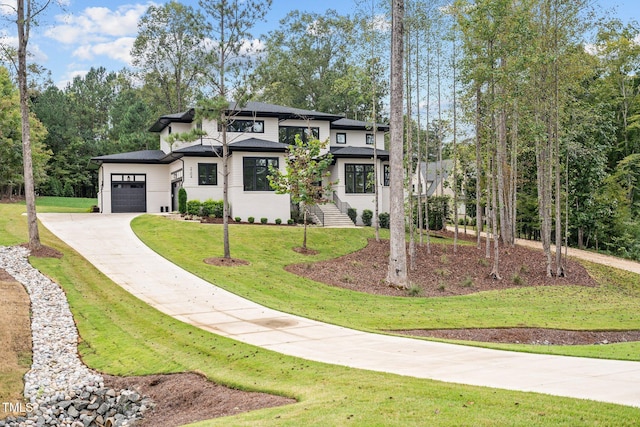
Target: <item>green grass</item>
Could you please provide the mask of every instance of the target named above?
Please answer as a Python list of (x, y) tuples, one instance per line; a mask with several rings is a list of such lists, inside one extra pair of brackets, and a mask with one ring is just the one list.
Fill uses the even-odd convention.
[[(521, 286), (514, 289), (478, 293), (456, 297), (422, 298), (386, 297), (354, 292), (322, 284), (290, 274), (283, 270), (287, 264), (327, 259), (354, 251), (364, 246), (373, 233), (372, 229), (309, 229), (309, 245), (320, 252), (312, 257), (298, 254), (290, 249), (301, 242), (301, 229), (293, 227), (257, 227), (238, 225), (230, 226), (232, 256), (250, 261), (251, 265), (233, 268), (208, 266), (201, 260), (208, 256), (222, 256), (222, 226), (167, 220), (161, 217), (146, 215), (133, 220), (134, 230), (151, 248), (200, 277), (226, 289), (272, 308), (323, 321), (367, 331), (402, 329), (537, 327), (577, 330), (617, 330), (640, 329), (640, 276), (601, 266), (587, 265), (591, 272), (603, 285), (599, 287), (568, 286), (558, 287)], [(640, 360), (640, 343), (622, 343), (603, 346), (562, 346), (476, 344), (480, 346), (531, 352), (633, 360)], [(442, 286), (447, 287), (446, 278), (448, 271), (443, 273)], [(175, 244), (186, 241), (190, 244)], [(610, 280), (605, 284), (603, 277)]]
[[(637, 424), (640, 414), (637, 408), (535, 394), (450, 384), (328, 365), (285, 356), (208, 333), (180, 322), (153, 309), (117, 286), (76, 253), (45, 230), (41, 229), (42, 242), (63, 252), (62, 259), (33, 259), (32, 264), (61, 284), (67, 294), (82, 340), (79, 349), (82, 358), (92, 368), (114, 374), (138, 375), (166, 372), (199, 371), (212, 380), (240, 389), (265, 391), (299, 399), (297, 404), (257, 411), (200, 423), (201, 426), (228, 425), (240, 426), (273, 425), (293, 426), (308, 425), (405, 426), (409, 425), (480, 426), (510, 425), (515, 426), (558, 425), (629, 426)], [(254, 226), (254, 244), (240, 241), (236, 228), (232, 230), (232, 255), (247, 258), (273, 254), (257, 243), (280, 229)], [(0, 205), (0, 227), (11, 231), (0, 236), (0, 244), (25, 240), (25, 220), (13, 205)], [(369, 230), (353, 231), (343, 240), (334, 244), (343, 253), (362, 244)], [(269, 261), (258, 261), (251, 265), (270, 275), (260, 280), (259, 289), (275, 287), (273, 274), (283, 272), (267, 268)], [(166, 238), (165, 223), (152, 221), (150, 217), (143, 217), (137, 227), (156, 224), (160, 229), (147, 228), (144, 232)], [(315, 248), (331, 246), (332, 235), (324, 237), (314, 232), (309, 245)], [(196, 230), (210, 237), (217, 227), (201, 228), (174, 222), (178, 230)], [(284, 300), (312, 311), (319, 300), (308, 304), (296, 302), (304, 292), (300, 291)], [(296, 253), (273, 249), (274, 264), (286, 263), (283, 255), (296, 260)], [(173, 251), (178, 258), (189, 255), (191, 240)], [(219, 255), (210, 240), (203, 254)], [(291, 235), (288, 244), (299, 245), (298, 235)], [(396, 299), (381, 298), (379, 308)], [(313, 258), (321, 259), (331, 254), (322, 252)], [(10, 221), (22, 228), (14, 229), (7, 226)], [(319, 287), (311, 281), (301, 287)], [(344, 310), (356, 308), (347, 302)], [(184, 235), (175, 242), (186, 242)], [(282, 292), (272, 288), (278, 296)]]

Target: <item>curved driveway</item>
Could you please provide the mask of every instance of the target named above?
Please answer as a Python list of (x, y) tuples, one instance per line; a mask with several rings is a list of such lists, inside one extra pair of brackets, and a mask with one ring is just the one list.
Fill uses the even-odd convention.
[(39, 214), (39, 218), (45, 226), (123, 288), (164, 313), (208, 331), (278, 352), (306, 359), (358, 368), (450, 382), (596, 400), (640, 407), (640, 362), (618, 361), (533, 354), (494, 350), (367, 333), (314, 321), (266, 308), (217, 287), (174, 265), (144, 245), (131, 230), (130, 222), (137, 214)]

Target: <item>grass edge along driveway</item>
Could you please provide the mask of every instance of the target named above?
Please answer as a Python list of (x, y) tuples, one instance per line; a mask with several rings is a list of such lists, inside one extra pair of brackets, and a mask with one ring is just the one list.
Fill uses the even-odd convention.
[(90, 367), (113, 374), (138, 375), (167, 372), (198, 371), (217, 382), (242, 389), (267, 391), (297, 398), (300, 403), (284, 407), (268, 409), (201, 423), (197, 425), (449, 425), (634, 425), (640, 416), (640, 411), (636, 408), (528, 393), (455, 385), (326, 365), (280, 355), (204, 332), (162, 314), (133, 297), (102, 275), (81, 257), (46, 231), (42, 229), (43, 241), (66, 254), (61, 260), (48, 259), (32, 260), (35, 265), (64, 287), (81, 336), (80, 354)]

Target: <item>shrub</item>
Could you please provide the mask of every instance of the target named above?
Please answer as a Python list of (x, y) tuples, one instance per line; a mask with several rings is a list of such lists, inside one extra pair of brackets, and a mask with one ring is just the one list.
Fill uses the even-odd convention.
[(371, 210), (367, 209), (364, 209), (362, 213), (362, 220), (365, 226), (371, 226), (372, 224), (373, 213)]
[(212, 199), (208, 199), (202, 203), (200, 212), (202, 217), (207, 217), (212, 216), (213, 208), (214, 201)]
[(234, 218), (235, 222), (241, 222), (241, 217), (237, 216)]
[(279, 225), (283, 222), (282, 221), (280, 218), (276, 218), (275, 221), (276, 224)]
[(251, 216), (249, 217), (248, 218), (248, 222), (252, 224), (254, 223), (255, 219), (255, 218)]
[(470, 276), (466, 276), (464, 280), (462, 281), (461, 286), (464, 287), (473, 287), (474, 283), (473, 278)]
[(288, 219), (287, 222), (288, 225), (292, 225), (295, 224), (295, 220), (291, 218), (292, 219)]
[(357, 210), (354, 208), (348, 208), (347, 213), (347, 214), (355, 225), (356, 222), (357, 214)]
[(264, 217), (260, 218), (261, 225), (262, 224), (267, 224), (268, 218)]
[(213, 205), (213, 210), (212, 208), (211, 215), (212, 215), (216, 218), (222, 218), (224, 215), (224, 200), (214, 200)]
[(388, 229), (389, 227), (390, 214), (386, 212), (382, 212), (384, 213), (380, 213), (378, 217), (380, 227), (383, 228)]
[(416, 297), (420, 296), (422, 292), (422, 288), (416, 285), (412, 284), (408, 290), (407, 291), (408, 296), (412, 297)]
[(187, 194), (186, 190), (182, 187), (181, 187), (178, 192), (178, 209), (180, 214), (185, 214), (187, 211)]
[(191, 215), (196, 216), (200, 215), (202, 204), (199, 200), (195, 199), (196, 200), (189, 200), (186, 205), (186, 210), (187, 214)]
[(516, 273), (512, 275), (512, 282), (517, 286), (521, 286), (526, 284), (526, 282), (522, 276), (521, 276), (517, 273)]

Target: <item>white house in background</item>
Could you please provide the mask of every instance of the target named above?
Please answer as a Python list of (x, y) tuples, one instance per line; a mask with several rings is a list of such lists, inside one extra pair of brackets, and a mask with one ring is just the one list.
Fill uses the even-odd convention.
[[(417, 166), (412, 178), (412, 184), (413, 194), (417, 195), (419, 190), (422, 196), (447, 196), (451, 198), (451, 204), (453, 203), (454, 193), (454, 178), (453, 173), (454, 161), (451, 159), (445, 159), (440, 162), (420, 162)], [(458, 193), (458, 215), (465, 215), (464, 195)]]
[(453, 160), (447, 159), (438, 162), (419, 162), (412, 178), (412, 188), (414, 194), (418, 194), (419, 190), (422, 195), (433, 196), (439, 196), (441, 195), (453, 197), (453, 178), (451, 173), (453, 168)]
[[(333, 162), (330, 168), (330, 181), (338, 181), (333, 187), (334, 204), (346, 212), (347, 207), (356, 208), (359, 222), (363, 209), (374, 209), (374, 186), (372, 182), (374, 167), (374, 143), (377, 153), (379, 212), (389, 212), (389, 195), (388, 152), (384, 150), (384, 135), (388, 130), (388, 125), (378, 125), (375, 136), (370, 123), (347, 119), (336, 115), (257, 102), (250, 102), (238, 108), (231, 104), (227, 114), (232, 118), (227, 127), (229, 162), (228, 197), (232, 217), (239, 217), (245, 220), (251, 216), (257, 219), (265, 217), (272, 223), (278, 218), (284, 222), (291, 217), (290, 195), (278, 195), (271, 189), (267, 178), (270, 165), (285, 171), (285, 157), (289, 145), (297, 134), (304, 139), (312, 135), (321, 140), (329, 139)], [(98, 196), (100, 213), (140, 212), (170, 212), (178, 209), (178, 188), (185, 188), (189, 200), (221, 200), (223, 195), (221, 130), (215, 120), (202, 123), (202, 129), (208, 135), (196, 141), (167, 143), (170, 134), (186, 132), (200, 126), (194, 120), (194, 109), (185, 112), (161, 116), (149, 130), (160, 134), (160, 150), (149, 150), (101, 156), (91, 159), (98, 167)]]

